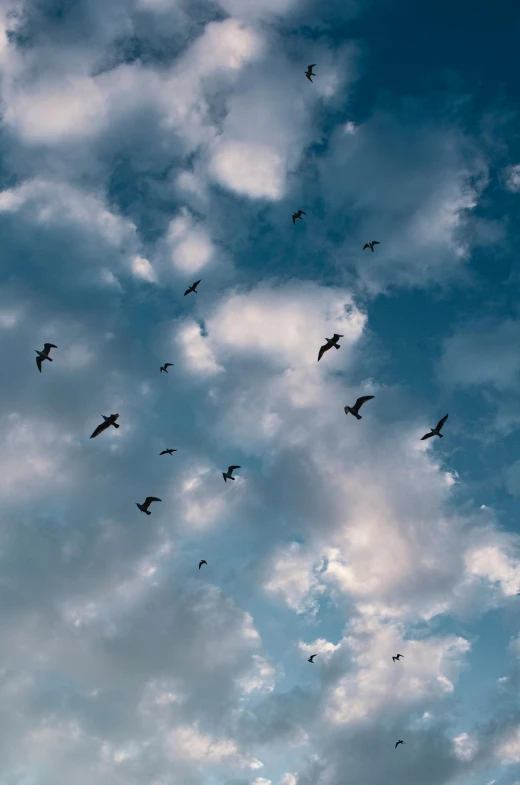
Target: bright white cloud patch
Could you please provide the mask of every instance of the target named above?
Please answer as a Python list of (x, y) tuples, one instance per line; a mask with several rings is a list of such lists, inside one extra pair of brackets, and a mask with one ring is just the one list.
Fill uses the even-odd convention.
[(168, 230), (167, 241), (171, 248), (171, 254), (172, 262), (179, 271), (188, 274), (195, 274), (199, 272), (211, 261), (214, 253), (213, 246), (203, 226), (196, 225), (193, 218), (185, 208), (179, 215), (171, 222)]
[(278, 200), (283, 196), (285, 187), (285, 162), (277, 151), (263, 145), (241, 141), (224, 140), (218, 143), (212, 157), (211, 170), (218, 183), (231, 190), (254, 199)]

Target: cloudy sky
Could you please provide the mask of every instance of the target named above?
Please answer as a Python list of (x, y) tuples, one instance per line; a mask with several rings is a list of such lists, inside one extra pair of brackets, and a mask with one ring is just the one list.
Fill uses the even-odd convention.
[[(520, 523), (520, 326), (518, 253), (520, 194), (519, 78), (520, 10), (509, 0), (314, 0), (0, 0), (0, 331), (3, 349), (0, 425), (0, 783), (7, 785), (301, 785), (513, 785), (520, 780)], [(103, 415), (119, 412), (121, 427), (88, 439)], [(343, 335), (340, 348), (316, 362), (319, 347), (334, 331)], [(375, 395), (356, 421), (342, 410), (363, 394)], [(39, 375), (34, 354), (46, 341), (58, 346)], [(448, 411), (443, 439), (419, 440)], [(147, 518), (135, 506), (149, 494), (162, 498)], [(235, 482), (223, 483), (221, 471), (240, 464)], [(187, 285), (200, 278), (199, 294), (182, 297)], [(310, 62), (318, 64), (313, 85), (303, 75)], [(293, 227), (290, 215), (299, 208), (307, 215)], [(374, 238), (381, 242), (374, 253), (360, 249)]]

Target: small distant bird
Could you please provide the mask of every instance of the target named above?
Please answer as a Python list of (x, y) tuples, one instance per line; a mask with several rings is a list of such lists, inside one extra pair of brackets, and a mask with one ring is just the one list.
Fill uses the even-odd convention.
[(312, 64), (310, 65), (309, 65), (307, 70), (305, 74), (308, 80), (312, 83), (313, 81), (311, 77), (315, 75), (312, 70), (317, 64)]
[(402, 740), (398, 740), (395, 745), (395, 747), (396, 749), (399, 744), (404, 744), (406, 743)]
[(364, 250), (368, 248), (370, 248), (373, 253), (374, 251), (374, 245), (379, 244), (381, 243), (378, 241), (371, 241), (373, 242), (366, 243), (363, 248), (362, 250)]
[(173, 363), (165, 363), (164, 365), (160, 367), (160, 371), (168, 373), (168, 372), (167, 368), (174, 365)]
[(443, 438), (443, 436), (440, 432), (444, 424), (448, 418), (448, 414), (446, 414), (438, 423), (436, 427), (432, 428), (430, 432), (421, 437), (421, 440), (424, 440), (430, 438), (435, 435), (440, 436), (438, 437)]
[(203, 559), (199, 563), (199, 571), (204, 563), (205, 564), (207, 565), (207, 561)]
[(233, 471), (236, 469), (240, 469), (242, 467), (238, 466), (229, 466), (227, 472), (223, 472), (222, 474), (225, 481), (226, 483), (228, 478), (229, 479), (234, 481), (236, 478), (232, 476)]
[(148, 515), (152, 515), (148, 508), (152, 502), (159, 502), (163, 501), (160, 498), (156, 497), (146, 497), (145, 502), (142, 504), (136, 503), (136, 504), (140, 510)]
[(43, 351), (35, 350), (38, 356), (36, 359), (36, 363), (38, 368), (41, 374), (42, 366), (42, 362), (45, 360), (53, 361), (51, 357), (49, 356), (51, 348), (59, 348), (55, 345), (50, 343), (45, 343)]
[(308, 662), (314, 664), (314, 659), (317, 655), (318, 654), (313, 654), (308, 658)]
[(105, 430), (111, 426), (118, 428), (121, 426), (115, 422), (119, 418), (119, 414), (111, 414), (109, 417), (102, 415), (104, 422), (98, 425), (90, 437), (91, 439), (96, 437)]
[(344, 409), (346, 415), (350, 413), (355, 416), (358, 420), (361, 419), (361, 415), (359, 415), (359, 410), (363, 404), (369, 400), (373, 399), (375, 396), (370, 395), (366, 396), (363, 396), (357, 399), (353, 407), (345, 406)]
[(172, 454), (178, 450), (171, 448), (170, 448), (163, 450), (160, 454), (161, 456), (165, 454), (173, 455)]
[(189, 288), (185, 291), (184, 296), (188, 295), (190, 293), (198, 293), (196, 289), (198, 285), (201, 281), (201, 279), (192, 284)]
[(392, 656), (392, 660), (395, 662), (400, 660), (400, 658), (404, 658), (402, 654), (397, 654), (396, 656)]
[(337, 349), (341, 348), (338, 342), (339, 338), (345, 337), (343, 335), (335, 334), (332, 339), (325, 338), (327, 343), (321, 347), (319, 351), (318, 362), (319, 362), (324, 353), (330, 349), (334, 346)]
[(297, 219), (303, 220), (302, 217), (302, 215), (306, 215), (305, 211), (299, 210), (297, 212), (293, 213), (292, 218), (293, 224), (295, 225)]

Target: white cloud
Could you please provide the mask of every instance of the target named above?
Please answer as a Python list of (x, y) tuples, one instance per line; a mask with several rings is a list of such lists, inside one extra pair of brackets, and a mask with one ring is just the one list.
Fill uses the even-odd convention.
[(211, 167), (211, 172), (216, 180), (223, 186), (240, 194), (256, 199), (280, 200), (284, 194), (285, 188), (285, 161), (279, 153), (265, 145), (245, 141), (224, 139), (216, 145), (212, 156)]
[(201, 225), (196, 225), (193, 218), (185, 207), (179, 215), (171, 221), (166, 240), (171, 249), (171, 256), (173, 263), (178, 270), (187, 274), (195, 274), (199, 272), (212, 260), (214, 253), (213, 245), (205, 229)]
[(149, 260), (139, 255), (134, 255), (131, 260), (131, 266), (132, 272), (136, 277), (141, 278), (151, 283), (156, 283), (157, 278), (152, 265)]
[(472, 739), (468, 733), (463, 733), (453, 739), (455, 755), (462, 761), (469, 761), (473, 759), (478, 750), (478, 742), (474, 739)]
[(515, 165), (511, 165), (506, 171), (506, 187), (509, 191), (516, 192), (520, 191), (520, 164)]
[(506, 738), (499, 741), (496, 747), (496, 754), (502, 765), (508, 765), (520, 763), (520, 728), (517, 727), (508, 731)]
[(520, 591), (520, 560), (514, 555), (506, 553), (504, 549), (497, 545), (489, 545), (470, 550), (465, 557), (466, 567), (470, 575), (485, 579), (492, 584), (499, 584), (504, 596), (513, 596)]
[(263, 587), (266, 592), (279, 597), (292, 609), (298, 613), (311, 612), (316, 612), (317, 608), (316, 596), (325, 589), (320, 583), (316, 573), (315, 562), (315, 556), (307, 552), (297, 543), (291, 543), (290, 545), (282, 547), (273, 555), (271, 564), (267, 568), (268, 578)]

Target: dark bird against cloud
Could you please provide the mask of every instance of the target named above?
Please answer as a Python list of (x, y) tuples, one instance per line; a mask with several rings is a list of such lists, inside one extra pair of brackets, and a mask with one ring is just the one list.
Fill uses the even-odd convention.
[(53, 361), (51, 357), (49, 356), (51, 348), (59, 348), (55, 345), (50, 343), (45, 343), (43, 351), (35, 350), (37, 354), (36, 363), (38, 368), (41, 374), (42, 366), (42, 362), (45, 360)]
[(111, 426), (118, 428), (121, 426), (115, 422), (119, 418), (119, 414), (111, 414), (109, 417), (102, 415), (104, 422), (98, 425), (90, 437), (91, 439), (96, 437), (105, 430)]
[(299, 210), (297, 212), (293, 213), (292, 218), (293, 224), (295, 225), (297, 219), (303, 220), (302, 217), (302, 215), (306, 215), (305, 211)]
[(398, 740), (395, 745), (395, 747), (396, 749), (399, 744), (404, 744), (406, 743), (402, 740)]
[(170, 448), (163, 450), (160, 454), (161, 456), (165, 454), (173, 455), (172, 454), (178, 450), (171, 448)]
[(184, 296), (188, 295), (190, 293), (197, 293), (196, 289), (199, 284), (201, 281), (201, 279), (192, 284), (189, 288), (185, 291)]
[(207, 561), (204, 559), (199, 562), (199, 571), (204, 563), (205, 564), (207, 565)]
[(312, 64), (310, 65), (309, 65), (307, 70), (305, 74), (308, 80), (312, 83), (313, 81), (311, 77), (315, 75), (312, 70), (317, 64)]
[(354, 416), (359, 420), (362, 418), (359, 414), (359, 410), (364, 403), (374, 398), (375, 397), (371, 395), (363, 396), (357, 399), (353, 407), (345, 406), (344, 409), (346, 416), (350, 413)]
[(440, 436), (438, 437), (443, 438), (443, 436), (440, 432), (444, 424), (448, 418), (448, 414), (446, 414), (438, 423), (436, 427), (432, 428), (430, 432), (421, 437), (421, 440), (424, 440), (430, 438), (435, 435)]
[(318, 654), (313, 654), (308, 658), (308, 662), (314, 664), (314, 659), (317, 655)]
[(399, 654), (395, 655), (397, 656), (392, 656), (392, 660), (395, 662), (400, 660), (400, 658), (404, 658), (403, 655)]
[(175, 364), (171, 363), (165, 363), (164, 365), (160, 367), (160, 371), (163, 372), (168, 373), (167, 368), (172, 366)]
[(324, 353), (330, 349), (334, 346), (337, 349), (341, 348), (338, 342), (339, 338), (345, 337), (343, 335), (335, 334), (331, 339), (325, 338), (327, 343), (321, 347), (319, 351), (318, 362), (319, 362)]
[(363, 248), (362, 250), (364, 250), (368, 248), (370, 248), (373, 253), (374, 251), (374, 245), (379, 244), (380, 244), (379, 241), (371, 241), (373, 242), (366, 243)]
[(157, 497), (146, 497), (144, 504), (136, 503), (136, 504), (140, 510), (148, 515), (152, 515), (148, 508), (152, 502), (161, 502), (162, 500)]
[(224, 478), (225, 482), (227, 482), (227, 479), (233, 480), (233, 481), (237, 478), (232, 477), (232, 474), (235, 469), (239, 469), (242, 467), (234, 465), (236, 466), (229, 466), (227, 472), (223, 472), (222, 474)]

